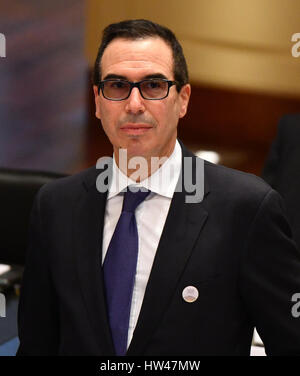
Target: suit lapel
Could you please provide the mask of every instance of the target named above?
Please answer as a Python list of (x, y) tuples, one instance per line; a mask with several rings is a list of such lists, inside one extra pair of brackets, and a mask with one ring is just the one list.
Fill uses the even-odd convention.
[[(170, 208), (159, 244), (149, 278), (140, 314), (127, 355), (137, 355), (142, 354), (153, 332), (159, 324), (163, 315), (169, 304), (181, 275), (188, 261), (196, 241), (205, 223), (208, 214), (201, 204), (185, 203), (187, 193), (184, 189), (174, 193)], [(102, 241), (105, 209), (107, 193), (99, 193), (96, 188), (96, 180), (101, 171), (93, 169), (86, 179), (78, 200), (73, 210), (73, 245), (77, 260), (77, 269), (83, 298), (87, 309), (88, 315), (100, 353), (104, 355), (111, 355), (115, 354), (108, 321), (102, 267)], [(182, 146), (184, 156), (195, 157)], [(207, 181), (205, 181), (205, 195), (209, 190)]]
[(95, 339), (102, 355), (115, 355), (110, 333), (106, 309), (106, 304), (101, 262), (102, 258), (102, 240), (105, 208), (107, 193), (99, 193), (96, 188), (96, 176), (101, 172), (94, 169), (89, 176), (89, 179), (82, 188), (80, 193), (79, 200), (74, 207), (73, 216), (73, 245), (77, 258), (77, 269), (83, 298), (85, 303)]
[[(156, 254), (144, 297), (142, 307), (132, 340), (126, 355), (139, 355), (143, 353), (148, 341), (154, 331), (161, 321), (163, 315), (169, 305), (181, 275), (188, 261), (196, 241), (204, 225), (208, 215), (201, 203), (185, 203), (186, 194), (185, 190), (174, 193), (170, 208)], [(195, 158), (183, 148), (183, 157), (189, 156)], [(205, 181), (205, 196), (208, 192), (208, 185)]]

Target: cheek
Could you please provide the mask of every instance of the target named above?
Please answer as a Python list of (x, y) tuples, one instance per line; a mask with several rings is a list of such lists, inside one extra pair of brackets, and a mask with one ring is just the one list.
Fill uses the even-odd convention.
[(114, 138), (114, 128), (115, 128), (113, 124), (114, 124), (113, 119), (111, 119), (111, 117), (109, 113), (106, 114), (105, 111), (102, 111), (101, 116), (101, 124), (104, 131), (109, 138), (110, 140), (113, 136)]
[(156, 107), (152, 109), (152, 115), (158, 123), (158, 127), (163, 128), (161, 129), (169, 128), (171, 125), (171, 119), (173, 119), (175, 114), (175, 108), (173, 104), (174, 103), (161, 103), (161, 105)]
[(166, 128), (169, 129), (173, 129), (176, 125), (177, 127), (178, 115), (178, 107), (176, 102), (173, 101), (167, 105), (162, 113), (162, 118)]
[(103, 127), (105, 131), (111, 132), (113, 131), (115, 127), (114, 125), (116, 122), (116, 115), (117, 111), (109, 106), (109, 103), (107, 104), (100, 103), (100, 117), (102, 124)]

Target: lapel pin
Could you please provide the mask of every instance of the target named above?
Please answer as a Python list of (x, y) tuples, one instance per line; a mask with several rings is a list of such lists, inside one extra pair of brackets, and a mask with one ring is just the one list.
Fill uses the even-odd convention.
[(199, 295), (198, 289), (196, 287), (192, 286), (188, 286), (183, 290), (182, 295), (183, 298), (186, 302), (191, 303), (197, 300)]

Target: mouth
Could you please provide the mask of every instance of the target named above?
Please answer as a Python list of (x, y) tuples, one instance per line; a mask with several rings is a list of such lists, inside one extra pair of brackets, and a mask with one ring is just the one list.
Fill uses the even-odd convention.
[(150, 131), (153, 127), (152, 125), (146, 124), (130, 123), (128, 123), (120, 127), (120, 130), (125, 133), (131, 135), (139, 135), (144, 134)]

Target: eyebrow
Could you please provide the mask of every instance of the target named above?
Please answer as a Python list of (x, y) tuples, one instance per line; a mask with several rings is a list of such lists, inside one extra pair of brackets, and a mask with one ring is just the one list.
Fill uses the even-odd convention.
[[(150, 79), (166, 79), (168, 78), (164, 75), (160, 73), (152, 73), (154, 74), (149, 74), (143, 77), (141, 80)], [(118, 79), (127, 80), (129, 81), (127, 77), (125, 76), (114, 74), (107, 74), (103, 79), (103, 80), (114, 79)]]
[(103, 79), (103, 80), (112, 79), (122, 79), (126, 80), (127, 78), (125, 76), (114, 74), (110, 74), (106, 75)]
[(153, 77), (153, 79), (157, 78), (166, 79), (168, 78), (164, 75), (160, 73), (153, 73), (155, 74), (150, 74), (145, 76), (144, 79), (152, 79)]

